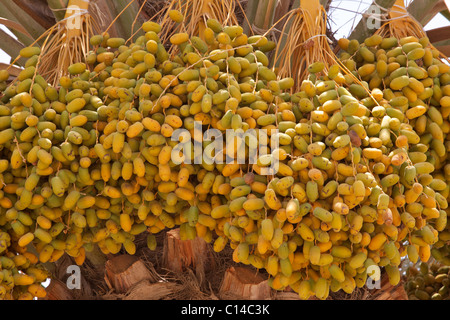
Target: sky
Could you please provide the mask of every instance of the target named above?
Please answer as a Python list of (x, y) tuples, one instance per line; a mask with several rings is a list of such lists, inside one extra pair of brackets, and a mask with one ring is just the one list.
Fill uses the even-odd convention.
[[(334, 37), (337, 39), (349, 36), (350, 32), (358, 23), (361, 18), (361, 13), (365, 12), (372, 2), (372, 0), (333, 0), (331, 4), (330, 17), (332, 30), (336, 32)], [(444, 17), (439, 14), (423, 29), (428, 30), (446, 26), (450, 26), (450, 22)], [(0, 63), (9, 63), (11, 58), (0, 49)], [(406, 4), (408, 4), (413, 0), (406, 0)], [(0, 28), (5, 29), (1, 24)]]

